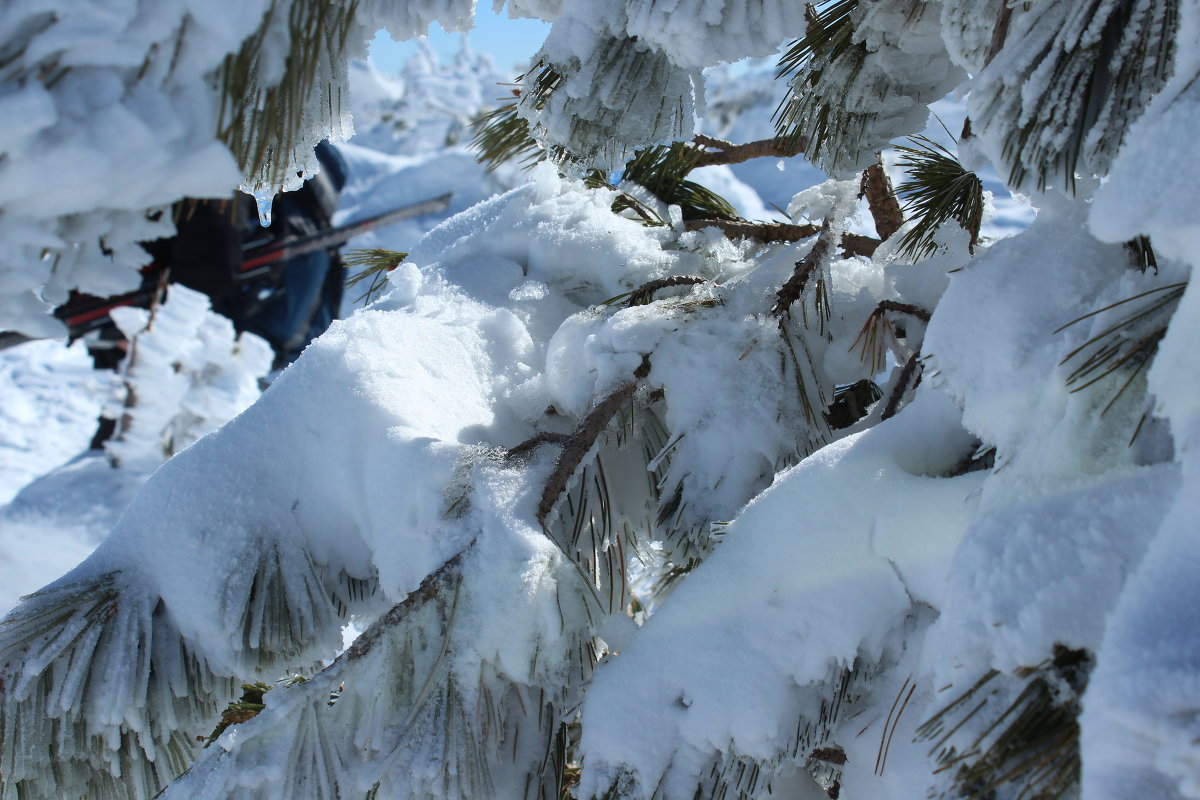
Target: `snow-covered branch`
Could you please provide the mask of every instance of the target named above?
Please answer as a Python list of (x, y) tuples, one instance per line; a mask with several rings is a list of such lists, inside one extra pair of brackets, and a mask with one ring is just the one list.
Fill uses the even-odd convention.
[(776, 137), (740, 144), (736, 144), (703, 134), (698, 134), (692, 139), (695, 143), (708, 149), (699, 156), (696, 167), (738, 164), (758, 157), (788, 158), (803, 154), (807, 145), (807, 140), (802, 137), (791, 139)]

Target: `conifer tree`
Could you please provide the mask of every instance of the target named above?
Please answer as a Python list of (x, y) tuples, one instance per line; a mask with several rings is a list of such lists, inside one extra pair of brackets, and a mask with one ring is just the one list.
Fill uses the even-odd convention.
[[(1200, 4), (1175, 0), (992, 2), (887, 0), (798, 4), (635, 0), (553, 3), (509, 1), (510, 11), (556, 18), (515, 102), (484, 117), (475, 136), (483, 159), (537, 161), (528, 185), (449, 221), (406, 254), (363, 256), (391, 276), (380, 301), (317, 342), (249, 412), (168, 462), (145, 487), (105, 545), (80, 567), (24, 601), (0, 623), (0, 798), (520, 798), (865, 797), (930, 788), (939, 797), (1109, 798), (1130, 787), (1121, 767), (1160, 797), (1189, 797), (1199, 776), (1193, 696), (1150, 692), (1131, 709), (1121, 695), (1157, 667), (1122, 645), (1194, 648), (1194, 633), (1147, 621), (1152, 598), (1178, 623), (1187, 600), (1154, 595), (1157, 576), (1194, 578), (1195, 548), (1182, 531), (1196, 490), (1194, 384), (1185, 356), (1196, 343), (1187, 235), (1150, 229), (1166, 211), (1107, 232), (1091, 214), (1109, 202), (1097, 178), (1132, 187), (1128, 154), (1179, 129), (1178, 109), (1197, 109), (1195, 58), (1180, 56), (1200, 21)], [(353, 33), (389, 17), (405, 33), (470, 17), (454, 4), (279, 2), (265, 10), (211, 75), (221, 138), (238, 157), (245, 179), (274, 186), (332, 117)], [(786, 41), (775, 137), (733, 144), (691, 130), (704, 65), (769, 52)], [(747, 220), (692, 173), (701, 166), (802, 155), (828, 170), (830, 181), (796, 195), (786, 223)], [(988, 161), (1041, 204), (1042, 217), (1010, 242), (983, 243), (981, 167)], [(924, 128), (929, 104), (960, 84), (971, 92), (958, 154), (919, 136), (899, 144), (905, 179), (892, 193), (877, 151)], [(1117, 766), (1080, 755), (1115, 753), (1120, 732), (1161, 736)], [(865, 196), (879, 236), (854, 235), (847, 222)], [(33, 57), (39, 31), (26, 27), (5, 68)], [(1196, 664), (1173, 658), (1169, 674), (1194, 687)], [(341, 626), (351, 620), (364, 630), (338, 655)], [(320, 413), (299, 401), (319, 392)]]

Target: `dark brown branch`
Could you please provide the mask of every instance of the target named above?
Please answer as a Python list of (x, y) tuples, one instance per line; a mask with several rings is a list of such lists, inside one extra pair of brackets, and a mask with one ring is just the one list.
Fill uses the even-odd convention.
[(800, 298), (811, 276), (822, 264), (828, 260), (834, 245), (833, 230), (830, 222), (826, 219), (817, 241), (809, 252), (800, 260), (796, 262), (793, 273), (777, 293), (777, 299), (771, 311), (772, 315), (778, 317), (788, 310), (792, 304)]
[[(749, 238), (766, 243), (789, 243), (803, 240), (819, 233), (822, 228), (811, 224), (799, 225), (784, 223), (761, 223), (739, 220), (703, 219), (705, 220), (686, 220), (683, 225), (687, 231), (694, 231), (709, 227), (717, 227), (729, 238)], [(871, 257), (881, 243), (879, 239), (846, 232), (842, 237), (840, 245), (844, 250), (852, 254)]]
[(710, 149), (700, 155), (695, 167), (736, 164), (755, 158), (763, 157), (788, 158), (801, 154), (806, 150), (807, 140), (803, 137), (792, 139), (781, 137), (759, 140), (739, 145), (699, 133), (692, 140), (697, 144)]
[(914, 382), (914, 375), (918, 372), (919, 360), (919, 352), (914, 352), (905, 364), (880, 417), (880, 421), (887, 420), (896, 414), (903, 396)]
[(884, 300), (879, 302), (877, 309), (880, 311), (893, 311), (910, 315), (925, 322), (930, 320), (931, 316), (930, 312), (921, 307), (914, 305), (891, 300)]
[(897, 231), (904, 224), (904, 217), (898, 200), (891, 182), (880, 160), (866, 169), (862, 177), (862, 193), (866, 198), (874, 221), (875, 227), (881, 241), (885, 241)]
[(843, 234), (840, 245), (844, 250), (852, 254), (864, 256), (870, 258), (882, 242), (875, 238), (847, 232)]
[(811, 224), (801, 225), (782, 223), (759, 223), (742, 220), (701, 219), (703, 220), (685, 220), (684, 225), (686, 230), (693, 231), (709, 227), (717, 227), (730, 238), (750, 238), (767, 243), (780, 242), (795, 242), (811, 237), (820, 231), (819, 227)]
[(553, 432), (541, 432), (510, 449), (505, 453), (505, 460), (509, 461), (524, 457), (543, 444), (552, 444), (563, 445), (570, 440), (570, 436), (566, 434)]
[(827, 747), (822, 747), (814, 749), (810, 753), (809, 758), (814, 760), (821, 761), (838, 765), (843, 765), (847, 762), (847, 758), (844, 749), (837, 745)]
[(997, 18), (993, 31), (992, 38), (984, 62), (985, 67), (990, 64), (993, 59), (1005, 45), (1012, 16), (1012, 7), (1006, 2), (1002, 2), (998, 11)]
[(465, 556), (476, 544), (476, 540), (472, 540), (465, 548), (442, 564), (437, 570), (428, 574), (417, 588), (367, 628), (337, 660), (353, 661), (365, 656), (384, 635), (389, 629), (398, 624), (419, 605), (436, 597), (446, 584), (459, 576), (461, 562)]
[(699, 276), (682, 275), (667, 277), (646, 282), (632, 292), (627, 302), (627, 308), (648, 303), (652, 300), (655, 292), (661, 289), (685, 285), (694, 285), (707, 282), (707, 279)]
[(644, 356), (642, 364), (634, 371), (634, 380), (626, 383), (601, 400), (580, 420), (575, 429), (567, 438), (547, 482), (537, 509), (537, 520), (544, 525), (557, 499), (566, 489), (570, 479), (600, 436), (624, 403), (631, 398), (638, 385), (650, 372), (649, 356)]

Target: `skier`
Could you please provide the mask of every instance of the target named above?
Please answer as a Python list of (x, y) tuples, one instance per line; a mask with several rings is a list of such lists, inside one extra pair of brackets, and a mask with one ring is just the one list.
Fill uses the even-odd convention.
[[(314, 250), (274, 262), (257, 277), (248, 281), (240, 278), (245, 250), (287, 238), (310, 236), (330, 228), (347, 172), (345, 159), (325, 140), (315, 147), (322, 170), (293, 192), (281, 193), (273, 199), (271, 226), (264, 228), (258, 222), (255, 199), (241, 192), (232, 199), (190, 199), (177, 205), (176, 236), (141, 245), (170, 272), (146, 275), (148, 283), (165, 278), (208, 295), (214, 311), (230, 319), (238, 332), (248, 331), (264, 338), (275, 351), (274, 370), (289, 365), (312, 339), (320, 335), (339, 314), (344, 284), (337, 247)], [(111, 321), (88, 344), (96, 368), (115, 369), (127, 351), (127, 341)], [(116, 420), (101, 416), (90, 447), (98, 449), (114, 434)]]
[(347, 172), (345, 159), (325, 140), (315, 147), (321, 170), (295, 191), (279, 194), (274, 198), (270, 228), (262, 228), (257, 221), (254, 199), (240, 192), (234, 200), (186, 200), (178, 210), (177, 236), (144, 244), (157, 263), (170, 266), (170, 280), (203, 292), (210, 297), (214, 311), (231, 319), (238, 331), (249, 331), (265, 338), (276, 352), (276, 369), (287, 365), (338, 316), (342, 295), (341, 261), (335, 249), (313, 250), (275, 263), (258, 278), (247, 281), (239, 278), (245, 249), (275, 241), (312, 235), (329, 228)]
[[(271, 286), (251, 294), (246, 286), (241, 287), (240, 307), (233, 318), (238, 330), (247, 330), (261, 336), (271, 344), (277, 354), (276, 369), (294, 360), (311, 340), (320, 335), (339, 314), (342, 297), (343, 281), (340, 256), (335, 249), (322, 249), (305, 253), (284, 261)], [(343, 158), (326, 140), (317, 145), (316, 154), (321, 165), (320, 172), (306, 181), (301, 189), (275, 196), (270, 234), (273, 239), (308, 236), (330, 228), (340, 193), (346, 181), (347, 167)]]

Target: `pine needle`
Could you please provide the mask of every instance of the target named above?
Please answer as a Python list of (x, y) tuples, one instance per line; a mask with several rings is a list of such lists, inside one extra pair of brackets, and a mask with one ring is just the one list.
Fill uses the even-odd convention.
[[(1069, 795), (1078, 782), (1080, 768), (1078, 715), (1080, 698), (1093, 662), (1086, 651), (1069, 649), (1056, 644), (1054, 657), (1036, 667), (1019, 670), (1016, 677), (1026, 683), (1018, 692), (1009, 684), (998, 686), (992, 682), (1000, 675), (993, 670), (917, 730), (918, 741), (939, 737), (930, 754), (938, 753), (939, 773), (954, 770), (951, 785), (941, 792), (940, 797), (981, 798), (997, 795), (1005, 787), (1013, 787), (1008, 796), (1030, 800), (1052, 800)], [(950, 742), (971, 725), (981, 730), (961, 752)], [(977, 704), (968, 705), (989, 683), (990, 689)], [(946, 722), (961, 715), (947, 733), (942, 733)]]
[(687, 179), (687, 175), (695, 168), (704, 150), (690, 143), (677, 142), (670, 145), (650, 147), (638, 152), (632, 160), (626, 164), (621, 179), (641, 185), (667, 205), (680, 206), (684, 220), (697, 219), (737, 219), (736, 211), (728, 201), (708, 188)]
[(473, 132), (471, 146), (477, 153), (476, 159), (487, 166), (488, 171), (492, 171), (502, 164), (510, 161), (519, 160), (523, 168), (528, 169), (547, 158), (547, 151), (532, 138), (528, 121), (517, 114), (517, 102), (513, 101), (481, 114), (472, 121)]
[(370, 279), (366, 289), (354, 302), (358, 303), (370, 303), (386, 287), (387, 273), (393, 270), (407, 257), (408, 253), (376, 248), (349, 251), (344, 259), (344, 265), (347, 270), (357, 267), (362, 267), (359, 271), (349, 276), (344, 283), (347, 288), (355, 286), (367, 279)]
[(1068, 353), (1060, 362), (1060, 366), (1075, 365), (1065, 380), (1070, 392), (1076, 393), (1098, 384), (1108, 377), (1118, 375), (1123, 376), (1101, 412), (1102, 416), (1111, 409), (1153, 359), (1187, 285), (1182, 281), (1140, 293), (1080, 316), (1057, 329), (1056, 334), (1079, 323), (1111, 310), (1139, 301), (1146, 301), (1135, 306), (1124, 316)]
[(811, 5), (808, 11), (805, 36), (791, 44), (778, 63), (777, 78), (787, 77), (810, 67), (816, 58), (823, 57), (833, 60), (843, 54), (852, 43), (853, 26), (852, 15), (858, 5), (858, 0), (837, 0), (820, 13)]
[[(258, 29), (244, 41), (238, 52), (227, 55), (220, 70), (221, 104), (217, 135), (232, 151), (249, 185), (258, 188), (278, 187), (286, 181), (291, 164), (307, 162), (313, 143), (305, 138), (311, 127), (322, 127), (327, 131), (337, 130), (345, 110), (341, 89), (346, 61), (347, 36), (359, 2), (331, 3), (321, 0), (296, 0), (288, 5), (272, 0)], [(285, 70), (277, 83), (264, 86), (259, 77), (260, 62), (278, 35), (278, 17), (285, 13), (289, 46)]]
[[(1124, 140), (1126, 131), (1172, 74), (1179, 14), (1179, 0), (1084, 0), (1068, 5), (1065, 19), (1050, 17), (1062, 29), (1040, 49), (1014, 50), (1014, 56), (1005, 59), (1007, 47), (995, 58), (1008, 73), (992, 92), (981, 117), (1009, 122), (1002, 154), (1009, 168), (1009, 185), (1018, 189), (1030, 182), (1034, 188), (1044, 187), (1054, 178), (1061, 179), (1064, 188), (1073, 191), (1080, 163), (1086, 155), (1091, 173), (1103, 174)], [(1007, 90), (1011, 85), (1042, 87), (1038, 96)], [(1055, 13), (1054, 4), (1045, 4), (1034, 12)], [(1027, 42), (1007, 43), (1028, 49)]]
[(952, 219), (969, 234), (971, 250), (978, 243), (984, 205), (982, 183), (974, 173), (967, 171), (945, 147), (923, 136), (908, 137), (911, 145), (897, 145), (896, 149), (902, 154), (897, 163), (907, 171), (909, 179), (897, 186), (897, 194), (906, 201), (904, 211), (918, 222), (901, 238), (899, 253), (907, 257), (922, 258), (932, 255), (937, 249), (936, 233), (943, 223)]
[(805, 36), (793, 43), (779, 60), (777, 77), (792, 77), (788, 94), (776, 109), (773, 119), (778, 135), (792, 142), (807, 139), (807, 156), (815, 163), (824, 164), (833, 142), (852, 138), (861, 131), (851, 129), (856, 126), (855, 116), (842, 107), (843, 98), (829, 94), (822, 82), (824, 72), (832, 67), (845, 68), (849, 77), (857, 74), (867, 55), (865, 43), (853, 41), (854, 28), (853, 15), (859, 0), (838, 0), (821, 11), (810, 5)]

